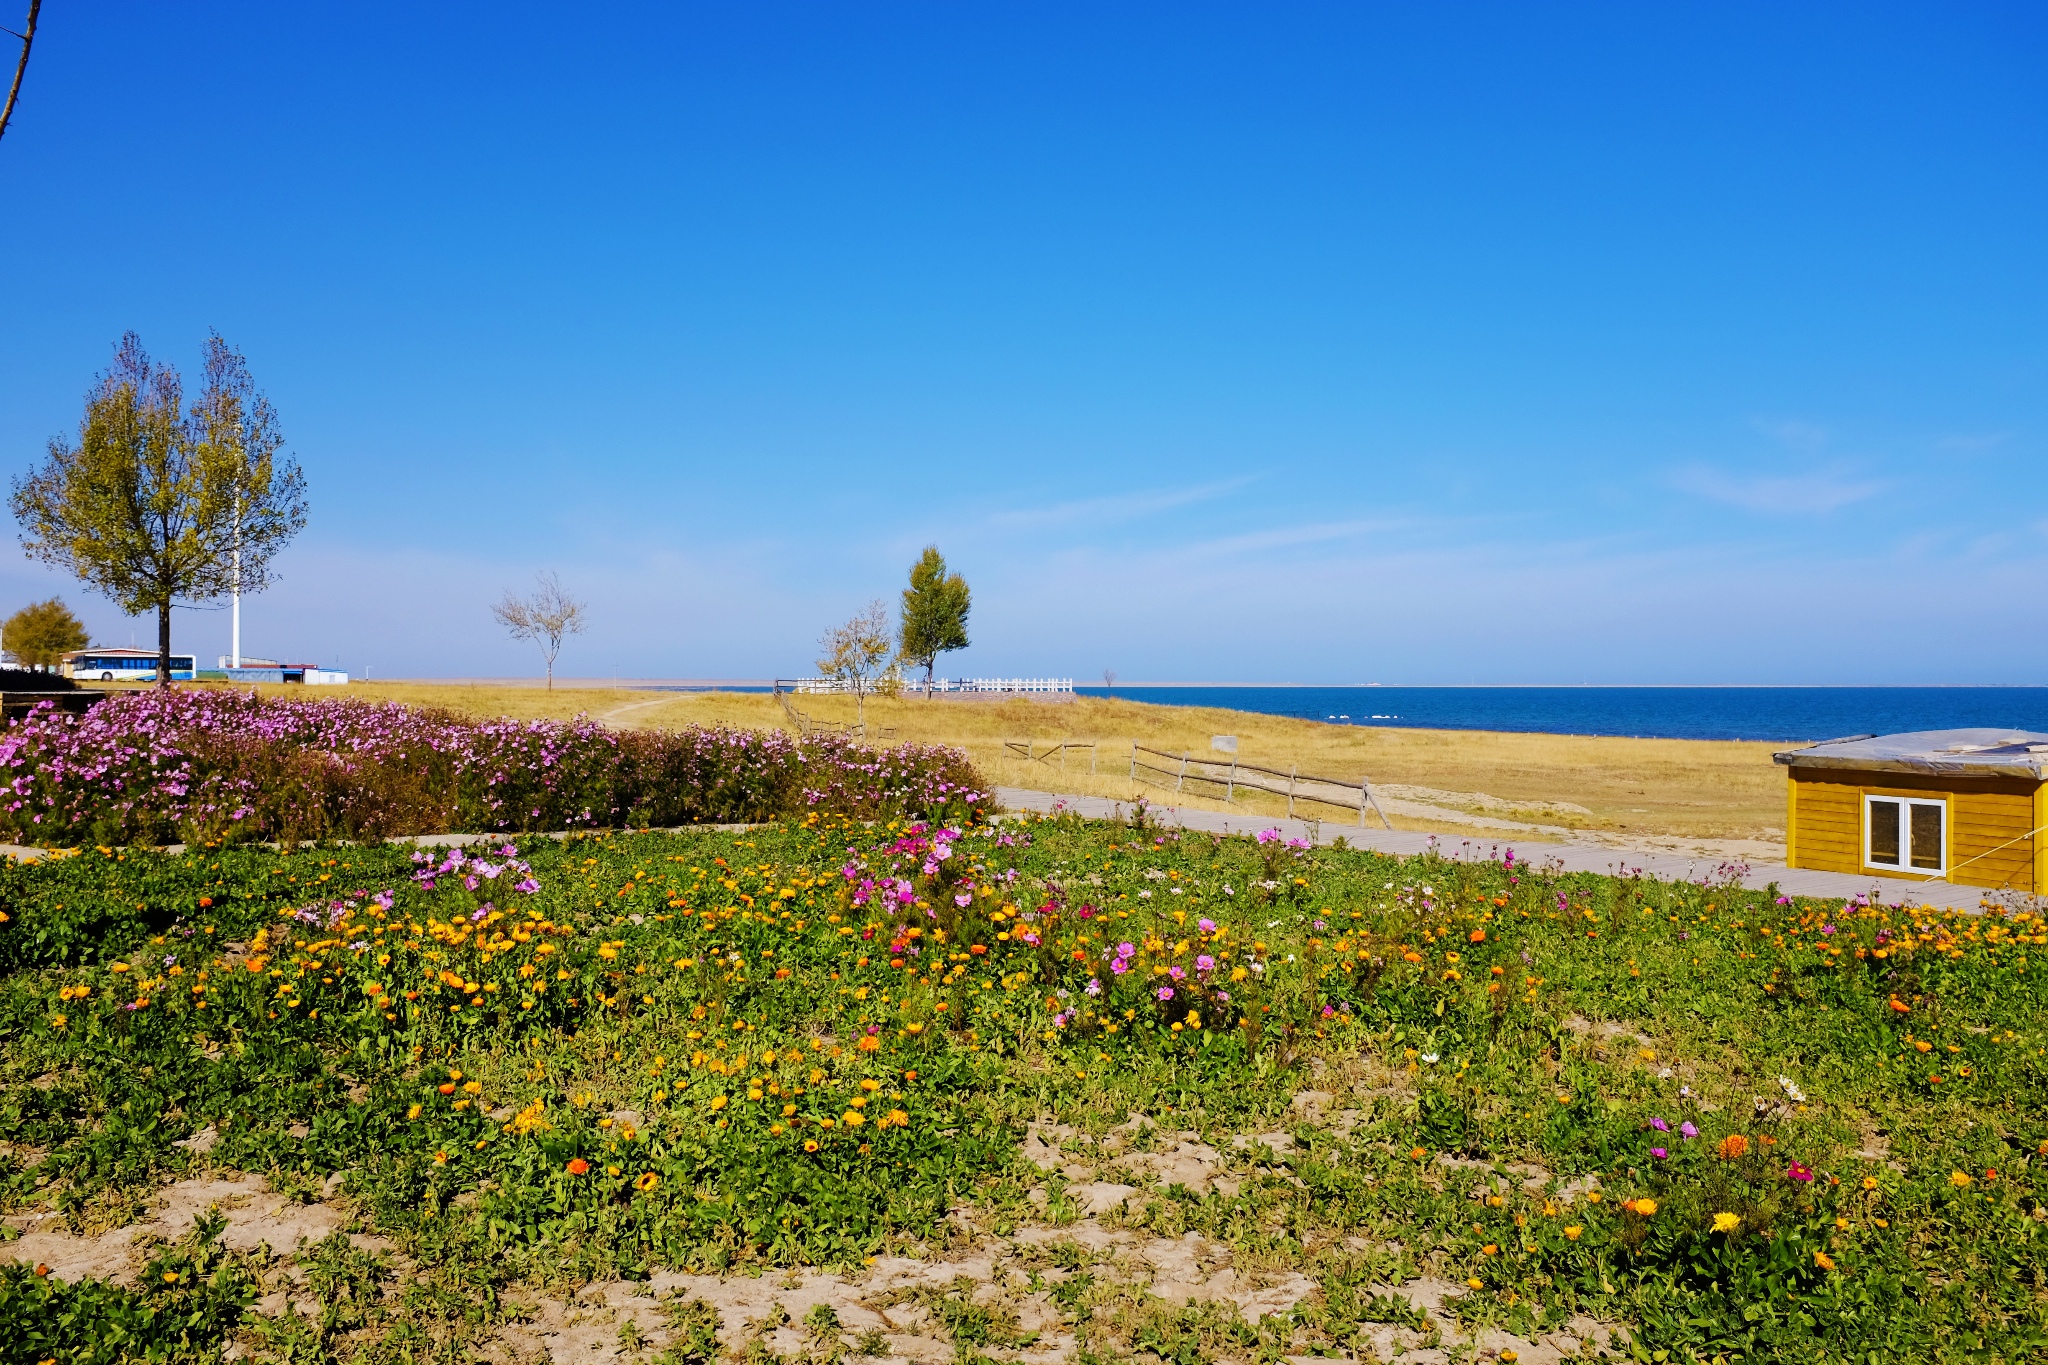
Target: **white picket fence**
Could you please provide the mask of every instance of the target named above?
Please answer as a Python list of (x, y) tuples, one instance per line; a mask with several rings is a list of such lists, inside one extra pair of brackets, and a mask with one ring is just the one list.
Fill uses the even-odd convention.
[[(934, 678), (930, 690), (935, 693), (998, 693), (1073, 694), (1075, 681), (1071, 678), (968, 678), (954, 679)], [(799, 694), (811, 695), (830, 694), (851, 694), (856, 690), (848, 680), (833, 678), (807, 678), (780, 681), (778, 687)], [(921, 678), (904, 678), (899, 685), (902, 692), (922, 694), (926, 686)]]

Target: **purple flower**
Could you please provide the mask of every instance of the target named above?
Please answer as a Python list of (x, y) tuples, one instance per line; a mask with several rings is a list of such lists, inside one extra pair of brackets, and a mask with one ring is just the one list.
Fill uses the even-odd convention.
[(1198, 929), (1205, 934), (1212, 934), (1216, 932), (1217, 926), (1213, 920), (1206, 918), (1202, 918), (1198, 920)]
[(1687, 1140), (1695, 1139), (1698, 1135), (1698, 1131), (1693, 1123), (1687, 1121), (1682, 1123), (1679, 1130), (1682, 1137)]
[(1670, 1130), (1668, 1123), (1660, 1117), (1652, 1117), (1649, 1121), (1651, 1127), (1658, 1131), (1668, 1133)]
[(1099, 979), (1091, 977), (1085, 988), (1085, 993), (1091, 996), (1099, 996), (1102, 992), (1102, 987)]
[(1200, 972), (1207, 973), (1213, 970), (1216, 964), (1214, 957), (1208, 954), (1197, 955), (1195, 962), (1196, 969)]
[(1787, 1178), (1796, 1182), (1809, 1183), (1813, 1181), (1815, 1177), (1814, 1171), (1799, 1162), (1793, 1161), (1787, 1171)]
[(1162, 986), (1157, 990), (1156, 995), (1159, 1000), (1166, 1001), (1173, 999), (1175, 994), (1173, 989), (1169, 986)]
[(1668, 1153), (1667, 1149), (1661, 1147), (1651, 1148), (1650, 1153), (1652, 1157), (1660, 1161), (1668, 1158)]
[(1129, 969), (1128, 962), (1124, 959), (1118, 958), (1112, 960), (1110, 964), (1110, 968), (1113, 973), (1119, 975), (1126, 973)]

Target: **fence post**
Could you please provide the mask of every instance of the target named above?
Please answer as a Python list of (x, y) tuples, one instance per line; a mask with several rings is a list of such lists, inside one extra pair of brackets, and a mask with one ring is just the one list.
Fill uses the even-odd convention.
[(1296, 779), (1298, 775), (1298, 764), (1292, 766), (1290, 774), (1290, 783), (1288, 797), (1288, 817), (1293, 819), (1295, 810), (1295, 799)]
[(1359, 826), (1361, 830), (1366, 829), (1366, 811), (1368, 778), (1362, 778), (1360, 785), (1361, 794), (1359, 809)]
[(1183, 791), (1185, 773), (1188, 760), (1188, 756), (1185, 752), (1182, 757), (1177, 775), (1176, 788), (1177, 793)]
[(1090, 772), (1091, 776), (1096, 774), (1097, 749), (1098, 747), (1097, 742), (1091, 741), (1089, 746), (1091, 753)]
[(1234, 799), (1234, 778), (1238, 759), (1234, 751), (1232, 761), (1229, 772), (1226, 789), (1226, 804)]
[(1137, 746), (1134, 739), (1132, 742), (1131, 761), (1129, 779), (1133, 784), (1135, 781), (1135, 774)]

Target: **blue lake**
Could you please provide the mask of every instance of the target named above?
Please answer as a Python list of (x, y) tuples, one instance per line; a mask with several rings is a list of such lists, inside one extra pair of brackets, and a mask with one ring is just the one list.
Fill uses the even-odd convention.
[(1078, 686), (1076, 692), (1158, 704), (1213, 707), (1355, 725), (1700, 739), (1811, 741), (1851, 735), (1972, 727), (2007, 727), (2048, 733), (2048, 687), (1326, 687), (1118, 686), (1111, 690)]

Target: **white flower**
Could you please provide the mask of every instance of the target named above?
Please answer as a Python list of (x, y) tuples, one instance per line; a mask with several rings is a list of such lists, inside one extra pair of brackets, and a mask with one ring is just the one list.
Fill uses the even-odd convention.
[(1421, 1054), (1421, 1061), (1430, 1064), (1435, 1064), (1439, 1059), (1439, 1054), (1434, 1052), (1430, 1052)]
[(1804, 1103), (1807, 1097), (1790, 1077), (1780, 1076), (1777, 1081), (1786, 1094), (1795, 1102)]

